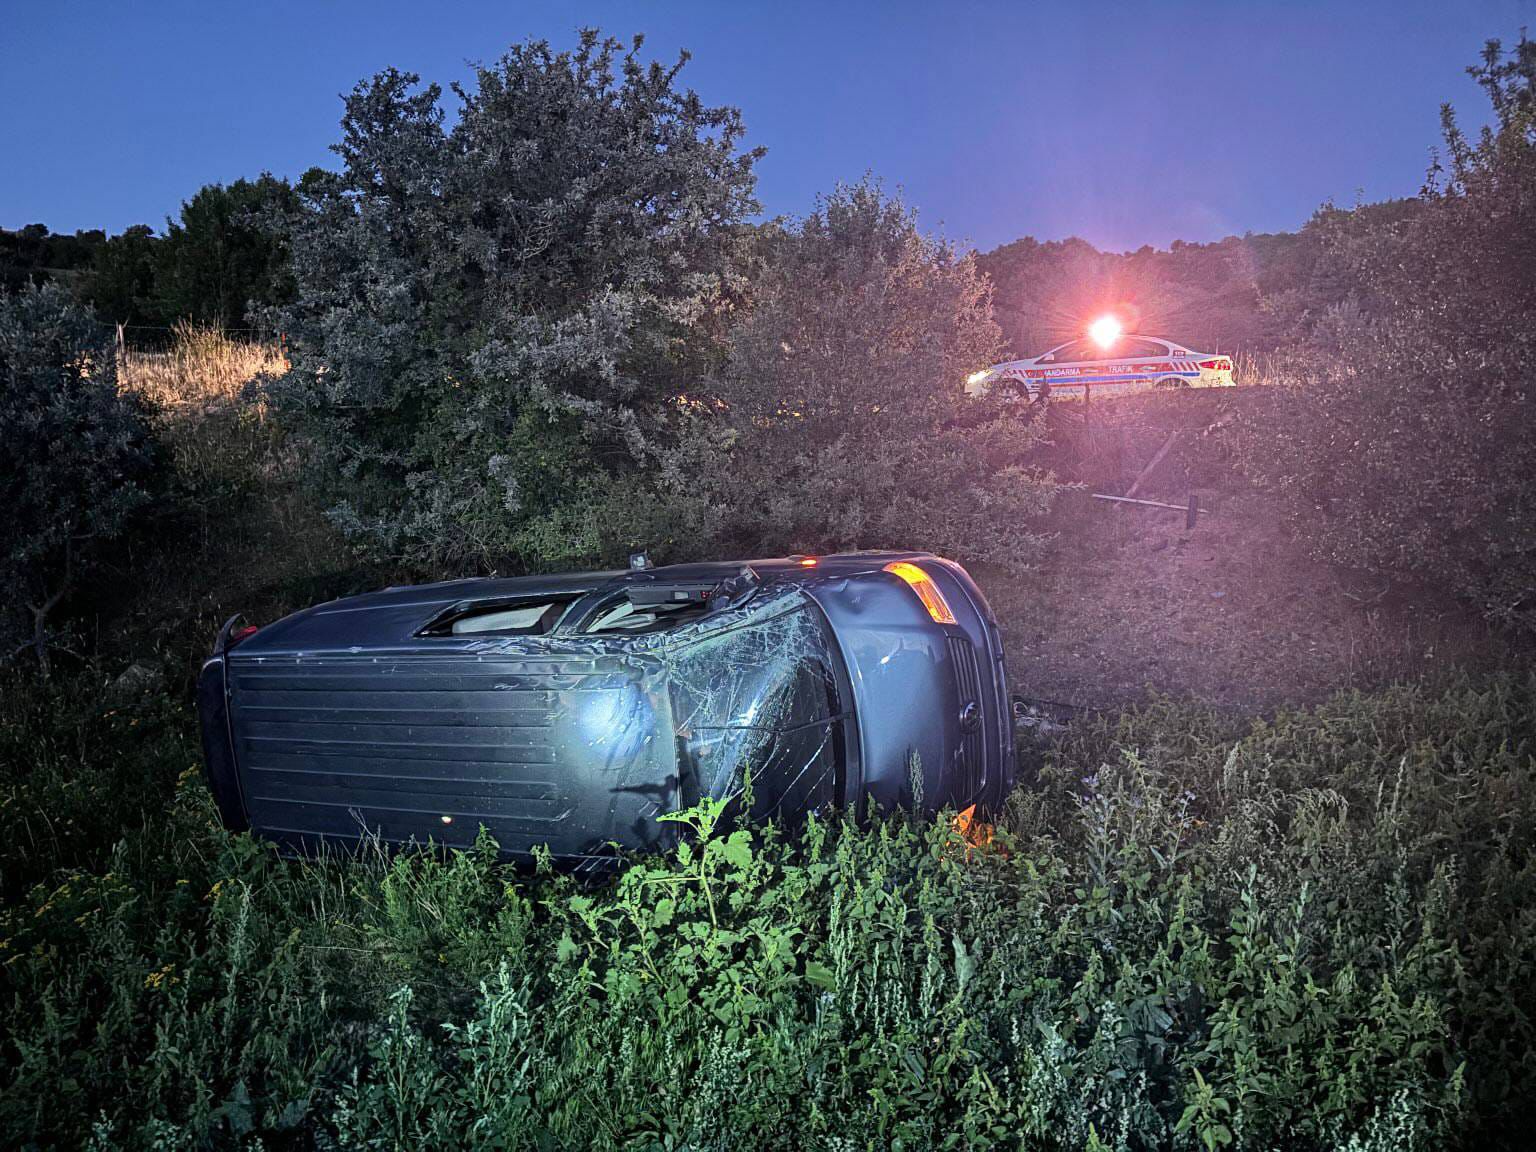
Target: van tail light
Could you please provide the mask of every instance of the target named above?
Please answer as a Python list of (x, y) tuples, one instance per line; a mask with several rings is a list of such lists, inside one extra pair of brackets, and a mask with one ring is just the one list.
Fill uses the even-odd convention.
[(1230, 359), (1224, 358), (1215, 358), (1198, 362), (1198, 367), (1204, 370), (1221, 371), (1232, 371), (1232, 365)]
[(885, 565), (883, 570), (896, 576), (911, 588), (936, 623), (956, 625), (956, 619), (943, 595), (928, 573), (915, 564), (904, 561), (897, 561)]

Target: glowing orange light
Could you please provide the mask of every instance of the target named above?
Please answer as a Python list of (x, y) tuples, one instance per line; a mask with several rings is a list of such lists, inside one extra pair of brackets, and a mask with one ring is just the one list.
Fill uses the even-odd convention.
[(806, 556), (799, 558), (798, 562), (800, 566), (808, 568), (815, 567), (819, 562), (818, 557)]
[(943, 624), (957, 624), (956, 619), (941, 592), (928, 573), (915, 564), (903, 561), (895, 561), (884, 566), (884, 570), (898, 577), (910, 586), (934, 621)]
[(1119, 320), (1113, 315), (1104, 315), (1093, 321), (1088, 328), (1089, 335), (1102, 349), (1108, 349), (1118, 340), (1122, 333), (1122, 326)]
[[(971, 859), (973, 854), (993, 847), (995, 831), (994, 826), (979, 819), (976, 810), (976, 806), (973, 804), (954, 815), (951, 827), (956, 835), (966, 843), (964, 853), (967, 860)], [(1007, 856), (1006, 850), (999, 846), (999, 854)]]

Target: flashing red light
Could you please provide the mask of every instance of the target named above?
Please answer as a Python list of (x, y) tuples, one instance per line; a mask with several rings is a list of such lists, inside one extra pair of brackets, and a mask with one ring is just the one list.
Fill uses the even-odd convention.
[(258, 626), (252, 625), (245, 625), (232, 630), (229, 639), (229, 645), (232, 645), (250, 636), (259, 630)]
[(819, 558), (812, 556), (803, 556), (798, 559), (798, 564), (802, 567), (810, 568), (818, 566)]
[(1110, 314), (1099, 317), (1089, 325), (1088, 334), (1101, 349), (1107, 350), (1115, 344), (1123, 332), (1123, 326), (1116, 316)]

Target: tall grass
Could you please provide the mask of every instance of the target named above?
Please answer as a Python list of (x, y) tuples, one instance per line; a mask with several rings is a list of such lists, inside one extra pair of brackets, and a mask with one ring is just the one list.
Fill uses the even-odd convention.
[(1276, 382), (1279, 377), (1279, 359), (1271, 354), (1263, 354), (1245, 350), (1232, 355), (1234, 382), (1239, 385), (1263, 385)]
[(217, 330), (181, 324), (168, 352), (127, 351), (119, 356), (119, 385), (143, 398), (170, 459), (164, 489), (138, 535), (123, 547), (93, 591), (93, 607), (107, 626), (101, 633), (108, 660), (167, 660), (180, 665), (201, 654), (220, 621), (236, 610), (282, 613), (312, 596), (338, 595), (339, 589), (324, 582), (327, 575), (346, 574), (357, 561), (300, 484), (300, 450), (269, 411), (260, 386), (264, 378), (288, 368), (279, 346), (234, 340)]
[(181, 321), (175, 326), (169, 351), (124, 350), (119, 359), (119, 379), (122, 386), (138, 394), (157, 409), (170, 414), (207, 413), (240, 405), (247, 385), (259, 376), (281, 374), (289, 364), (280, 347), (272, 342), (250, 342), (233, 339), (219, 329)]
[[(1536, 914), (1530, 849), (1536, 833), (1536, 684), (1509, 679), (1341, 697), (1321, 708), (1250, 723), (1170, 704), (1094, 722), (1045, 752), (1039, 783), (1017, 793), (991, 849), (965, 844), (943, 823), (829, 821), (790, 837), (765, 826), (726, 834), (695, 812), (696, 836), (670, 858), (636, 860), (605, 886), (505, 869), (490, 851), (294, 862), (219, 830), (198, 776), (190, 718), (169, 704), (110, 714), (83, 697), (6, 701), (0, 732), (0, 999), (7, 1007), (0, 1052), (0, 1143), (115, 1148), (230, 1146), (361, 1148), (1276, 1148), (1402, 1149), (1507, 1145), (1535, 1120)], [(26, 829), (73, 822), (87, 834), (49, 836)]]
[(226, 499), (238, 489), (264, 486), (285, 476), (297, 463), (268, 414), (258, 389), (251, 387), (263, 377), (284, 372), (288, 363), (277, 345), (234, 340), (217, 329), (182, 322), (175, 327), (173, 344), (166, 352), (126, 351), (120, 355), (119, 386), (140, 395), (157, 415), (162, 435), (175, 456), (175, 471), (189, 500), (206, 508), (210, 502)]

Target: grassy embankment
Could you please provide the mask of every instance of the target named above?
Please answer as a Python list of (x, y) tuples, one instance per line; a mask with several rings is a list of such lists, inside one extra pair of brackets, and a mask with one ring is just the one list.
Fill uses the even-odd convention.
[(1044, 755), (1040, 781), (1015, 796), (996, 842), (976, 850), (941, 825), (832, 823), (787, 840), (766, 828), (705, 839), (669, 858), (634, 862), (610, 888), (581, 889), (566, 878), (516, 875), (481, 855), (295, 863), (219, 829), (203, 786), (193, 720), (179, 698), (111, 711), (88, 688), (6, 694), (0, 757), (0, 990), (7, 1016), (0, 1056), (0, 1130), (7, 1145), (182, 1147), (260, 1133), (268, 1148), (319, 1133), (345, 1147), (969, 1146), (1185, 1146), (1426, 1148), (1504, 1140), (1530, 1121), (1536, 933), (1529, 848), (1536, 825), (1536, 683), (1504, 679), (1437, 692), (1403, 687), (1251, 723), (1171, 704), (1090, 724)]
[[(10, 682), (0, 694), (0, 1144), (72, 1147), (681, 1147), (706, 1146), (951, 1147), (1485, 1147), (1526, 1131), (1531, 1121), (1536, 936), (1529, 846), (1536, 831), (1536, 683), (1513, 675), (1384, 689), (1258, 720), (1171, 702), (1088, 720), (1059, 745), (1029, 751), (1040, 777), (1014, 796), (996, 842), (978, 850), (944, 827), (893, 820), (819, 825), (792, 839), (765, 828), (696, 837), (672, 858), (636, 861), (610, 887), (581, 889), (566, 877), (516, 875), (480, 854), (294, 863), (219, 829), (203, 785), (185, 678), (215, 619), (235, 606), (281, 610), (352, 578), (328, 574), (341, 554), (284, 489), (291, 473), (259, 412), (233, 402), (169, 430), (182, 469), (207, 497), (185, 536), (140, 547), (144, 575), (102, 645), (111, 660), (155, 651), (169, 674), (167, 691), (112, 706), (93, 667), (43, 689)], [(264, 476), (260, 508), (241, 469)], [(245, 464), (216, 438), (251, 444)]]

